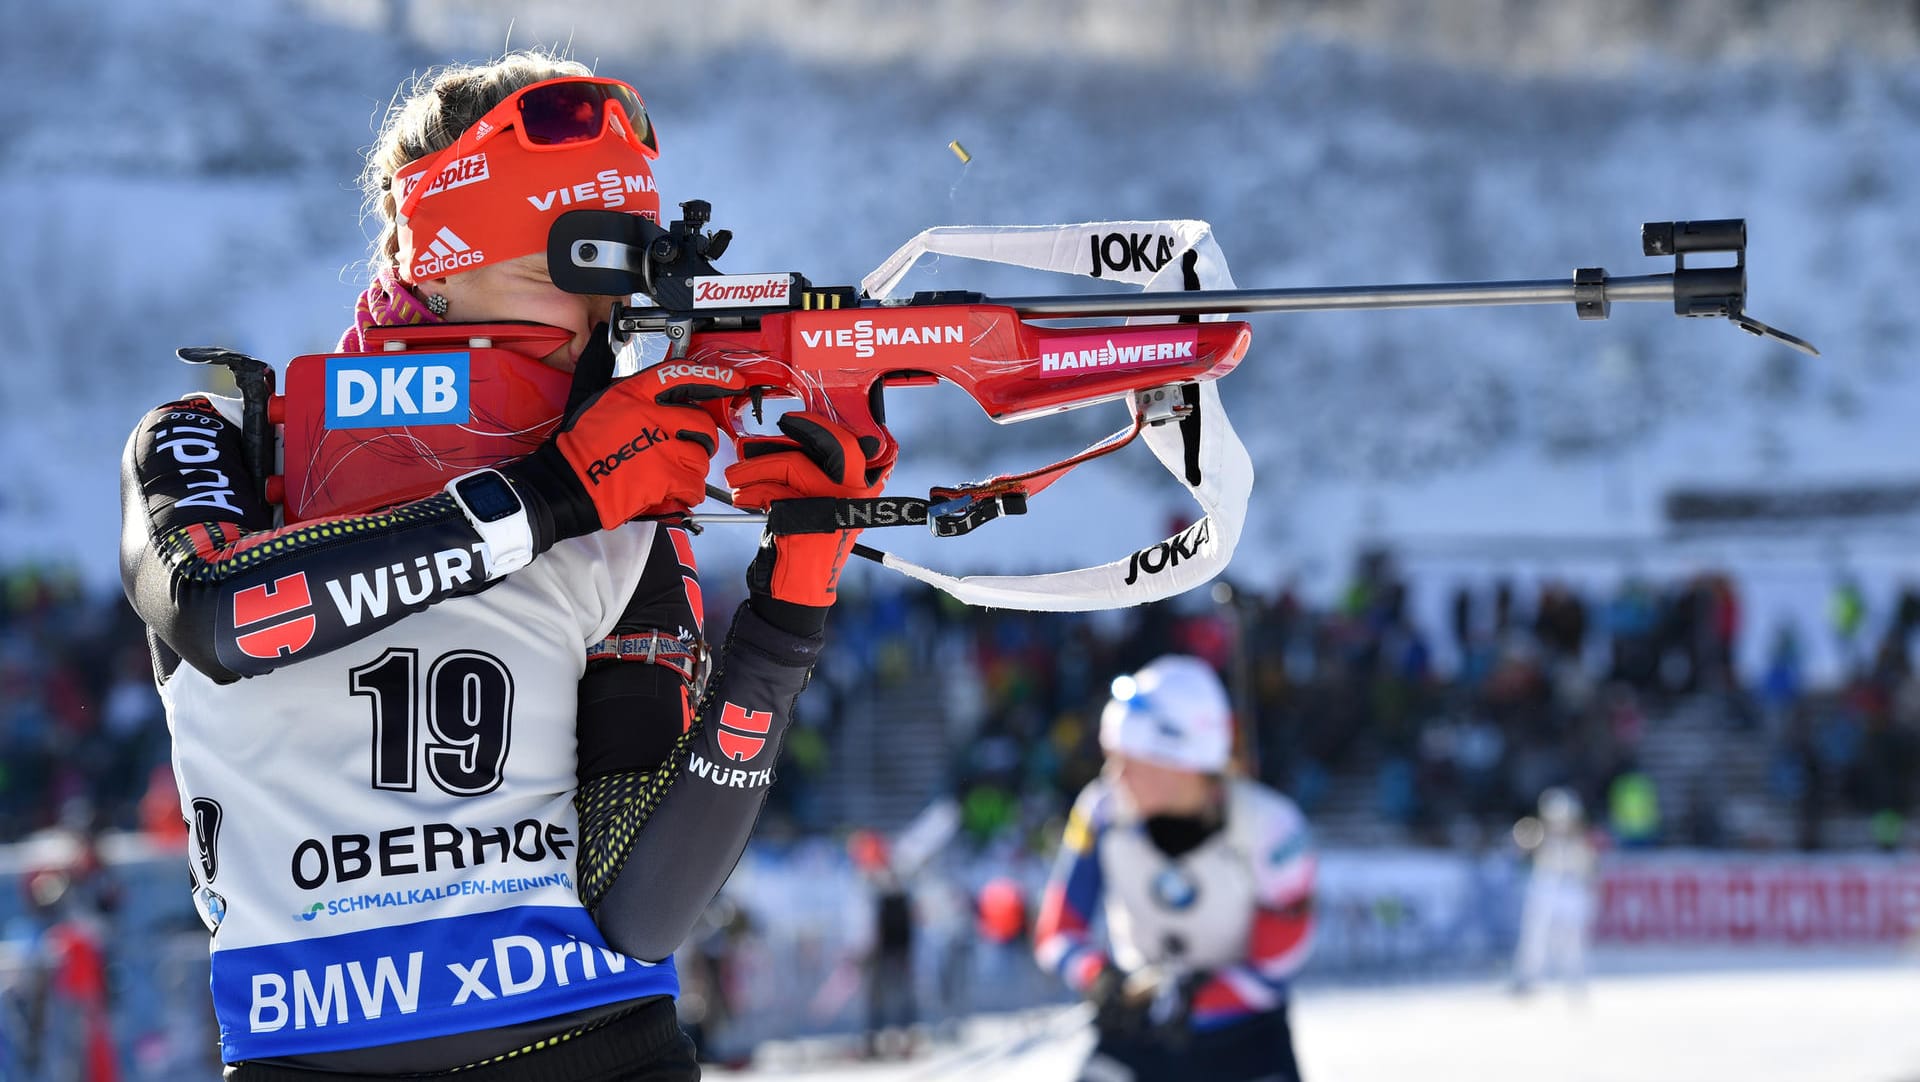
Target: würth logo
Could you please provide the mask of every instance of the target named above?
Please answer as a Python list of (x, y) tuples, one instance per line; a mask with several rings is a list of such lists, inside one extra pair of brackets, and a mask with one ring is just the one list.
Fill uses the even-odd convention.
[[(316, 628), (311, 591), (305, 573), (295, 573), (275, 580), (272, 584), (249, 587), (235, 594), (233, 600), (233, 619), (236, 646), (248, 657), (267, 660), (295, 655), (312, 642)], [(267, 625), (253, 630), (245, 629), (260, 624)]]
[(749, 711), (729, 701), (724, 703), (716, 738), (720, 751), (735, 762), (746, 762), (756, 757), (764, 747), (771, 723), (772, 711)]

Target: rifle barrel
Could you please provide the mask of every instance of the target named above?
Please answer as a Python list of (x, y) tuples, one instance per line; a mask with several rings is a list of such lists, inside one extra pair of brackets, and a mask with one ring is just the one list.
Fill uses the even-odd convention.
[[(1087, 318), (1134, 315), (1171, 315), (1422, 308), (1575, 303), (1576, 287), (1569, 278), (1494, 282), (1313, 288), (1294, 288), (990, 298), (986, 302), (1010, 307), (1024, 315), (1042, 318)], [(1673, 274), (1608, 277), (1603, 284), (1605, 300), (1623, 302), (1674, 301)]]

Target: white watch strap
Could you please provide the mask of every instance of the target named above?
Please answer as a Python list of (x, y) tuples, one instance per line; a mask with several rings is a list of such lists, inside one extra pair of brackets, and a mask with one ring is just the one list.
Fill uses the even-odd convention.
[(498, 470), (486, 469), (465, 474), (449, 483), (444, 489), (454, 500), (481, 538), (485, 551), (483, 556), (487, 579), (491, 581), (531, 564), (535, 554), (533, 532), (524, 501), (520, 501), (519, 511), (510, 516), (490, 522), (479, 519), (457, 488), (462, 482), (480, 473), (491, 473), (511, 489), (511, 484)]

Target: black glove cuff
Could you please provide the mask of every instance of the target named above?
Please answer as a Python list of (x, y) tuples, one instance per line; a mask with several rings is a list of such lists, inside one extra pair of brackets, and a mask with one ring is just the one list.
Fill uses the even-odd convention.
[(527, 507), (533, 527), (536, 553), (543, 552), (559, 541), (592, 533), (599, 528), (598, 513), (580, 481), (556, 445), (547, 442), (526, 457), (498, 468), (514, 487)]
[(753, 589), (750, 584), (748, 603), (755, 615), (774, 627), (798, 637), (812, 638), (822, 635), (829, 609), (783, 601), (757, 589)]

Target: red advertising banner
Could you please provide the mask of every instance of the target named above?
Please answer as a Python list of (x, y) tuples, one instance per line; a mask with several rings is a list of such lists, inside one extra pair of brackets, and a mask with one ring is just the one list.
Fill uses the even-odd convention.
[(1869, 944), (1898, 942), (1920, 935), (1920, 862), (1904, 859), (1819, 858), (1756, 860), (1718, 858), (1705, 854), (1691, 857), (1615, 858), (1602, 869), (1596, 940), (1621, 944)]

